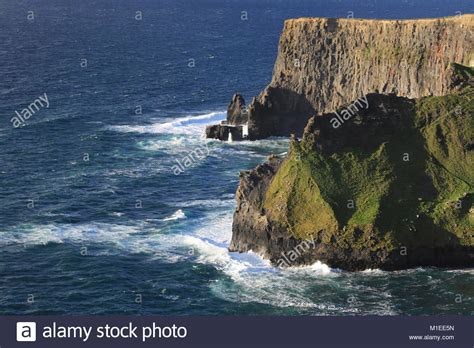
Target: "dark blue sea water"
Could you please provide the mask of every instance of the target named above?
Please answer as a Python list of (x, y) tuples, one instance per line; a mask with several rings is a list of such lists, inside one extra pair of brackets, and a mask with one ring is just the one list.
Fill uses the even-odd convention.
[[(390, 1), (241, 0), (47, 1), (4, 0), (0, 2), (0, 314), (280, 314), (341, 315), (364, 314), (472, 314), (474, 270), (418, 269), (396, 272), (368, 271), (355, 273), (341, 272), (320, 264), (292, 270), (278, 271), (255, 254), (230, 254), (226, 248), (229, 242), (239, 171), (254, 167), (272, 153), (285, 153), (289, 142), (285, 139), (232, 143), (203, 140), (204, 125), (223, 119), (232, 93), (239, 91), (249, 100), (269, 83), (284, 19), (303, 16), (357, 17), (378, 18), (433, 17), (473, 12), (473, 1), (394, 0)], [(10, 119), (46, 92), (49, 105), (38, 109), (21, 128), (14, 128)], [(207, 154), (178, 175), (173, 175), (173, 165), (198, 148)]]

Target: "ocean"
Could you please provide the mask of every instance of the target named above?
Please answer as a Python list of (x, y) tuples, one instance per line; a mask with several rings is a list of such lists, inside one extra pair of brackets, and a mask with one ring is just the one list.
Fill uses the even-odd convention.
[[(350, 273), (321, 264), (279, 271), (257, 255), (228, 253), (239, 171), (254, 168), (272, 154), (285, 154), (289, 141), (284, 138), (228, 143), (203, 139), (205, 125), (225, 119), (225, 110), (234, 92), (242, 93), (248, 102), (269, 83), (284, 19), (299, 17), (329, 17), (404, 18), (435, 17), (474, 12), (472, 1), (396, 0), (383, 1), (305, 0), (144, 0), (46, 1), (4, 0), (0, 6), (0, 314), (144, 314), (189, 315), (386, 315), (473, 314), (474, 270), (422, 268), (393, 272), (374, 270)], [(15, 128), (11, 119), (18, 114), (26, 116), (23, 125)], [(35, 102), (31, 116), (23, 110)], [(36, 102), (40, 96), (47, 96), (48, 103)]]

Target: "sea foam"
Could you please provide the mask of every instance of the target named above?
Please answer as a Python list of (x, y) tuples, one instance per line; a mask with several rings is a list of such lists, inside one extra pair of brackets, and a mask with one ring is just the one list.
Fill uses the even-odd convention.
[(161, 220), (162, 221), (170, 221), (175, 220), (182, 219), (186, 218), (186, 216), (184, 212), (180, 209), (179, 209), (171, 215)]
[(226, 117), (226, 112), (222, 111), (213, 112), (201, 115), (178, 118), (171, 121), (154, 123), (149, 125), (116, 125), (108, 126), (107, 129), (120, 132), (129, 133), (140, 133), (163, 134), (201, 134), (204, 130), (204, 125), (218, 122), (224, 120)]

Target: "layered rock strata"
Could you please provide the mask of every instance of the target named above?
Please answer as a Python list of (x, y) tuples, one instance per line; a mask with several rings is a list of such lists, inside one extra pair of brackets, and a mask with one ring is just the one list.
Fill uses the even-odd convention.
[[(228, 117), (227, 125), (248, 125), (248, 139), (259, 139), (271, 136), (288, 136), (292, 133), (300, 136), (310, 116), (335, 111), (338, 107), (370, 93), (393, 94), (410, 98), (418, 98), (426, 96), (441, 96), (447, 94), (453, 77), (448, 65), (452, 62), (474, 67), (474, 15), (468, 15), (436, 19), (394, 20), (303, 18), (286, 20), (280, 39), (278, 53), (271, 82), (248, 106), (246, 112), (241, 113), (241, 103), (233, 98), (232, 103), (235, 107)], [(215, 137), (216, 133), (209, 133), (209, 137)]]

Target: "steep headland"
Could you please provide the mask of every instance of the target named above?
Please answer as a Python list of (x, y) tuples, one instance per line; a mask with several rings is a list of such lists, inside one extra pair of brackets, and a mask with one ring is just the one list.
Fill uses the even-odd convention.
[(442, 96), (450, 92), (453, 77), (450, 63), (458, 63), (467, 66), (474, 66), (474, 14), (447, 18), (406, 20), (385, 20), (306, 18), (286, 20), (280, 40), (278, 54), (270, 84), (247, 106), (240, 95), (234, 96), (229, 107), (227, 122), (220, 125), (210, 126), (206, 132), (208, 137), (227, 140), (229, 132), (234, 132), (233, 139), (258, 139), (273, 136), (288, 136), (293, 133), (300, 136), (310, 116), (334, 111), (339, 107), (370, 93), (392, 94), (409, 98), (420, 98), (426, 96)]
[[(284, 158), (270, 157), (268, 162), (250, 171), (241, 173), (230, 251), (245, 252), (251, 250), (271, 260), (275, 265), (283, 267), (314, 263), (318, 260), (342, 269), (359, 270), (368, 268), (399, 269), (417, 266), (443, 266), (474, 267), (474, 69), (457, 64), (449, 64), (442, 72), (450, 77), (445, 86), (437, 83), (437, 79), (443, 80), (445, 75), (438, 75), (432, 86), (421, 84), (405, 84), (405, 94), (444, 94), (413, 99), (392, 94), (369, 94), (337, 107), (335, 112), (322, 114), (312, 117), (307, 124), (301, 141), (293, 138), (288, 156)], [(285, 25), (290, 27), (303, 25), (307, 20), (294, 20)]]

